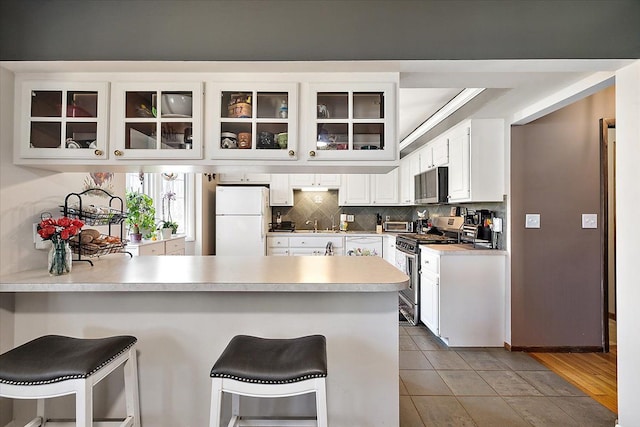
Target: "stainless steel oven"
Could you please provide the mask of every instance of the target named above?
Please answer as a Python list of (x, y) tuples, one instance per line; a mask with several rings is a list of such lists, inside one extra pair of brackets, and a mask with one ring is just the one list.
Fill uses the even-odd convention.
[(460, 232), (463, 222), (463, 217), (438, 217), (434, 219), (435, 228), (424, 234), (410, 233), (396, 235), (396, 255), (395, 266), (410, 277), (409, 288), (399, 291), (399, 310), (403, 317), (413, 325), (417, 325), (420, 321), (420, 300), (421, 296), (420, 275), (420, 244), (448, 244), (460, 242)]
[(396, 267), (410, 277), (408, 289), (404, 289), (399, 292), (399, 312), (412, 324), (417, 326), (419, 319), (419, 252), (411, 252), (411, 249), (407, 248), (402, 238), (399, 235), (396, 239), (396, 258), (395, 263)]

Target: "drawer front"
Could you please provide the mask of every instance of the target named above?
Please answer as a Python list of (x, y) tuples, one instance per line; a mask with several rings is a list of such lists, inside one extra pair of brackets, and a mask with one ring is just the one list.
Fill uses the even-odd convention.
[(164, 242), (160, 241), (155, 243), (145, 244), (138, 247), (138, 253), (140, 256), (153, 255), (165, 255), (165, 247)]
[(287, 248), (277, 248), (269, 247), (267, 250), (267, 255), (270, 256), (289, 256), (289, 249)]
[(421, 255), (422, 271), (429, 271), (437, 275), (439, 274), (439, 256), (425, 251), (421, 251)]
[(267, 246), (276, 248), (279, 247), (283, 247), (285, 248), (289, 246), (289, 238), (287, 237), (267, 237)]
[(291, 237), (289, 241), (291, 247), (302, 247), (321, 248), (325, 248), (330, 241), (334, 247), (343, 247), (343, 237), (321, 237), (301, 236), (299, 237)]
[(174, 239), (165, 241), (165, 252), (168, 254), (176, 252), (182, 251), (182, 254), (184, 254), (185, 245), (185, 241), (184, 237), (179, 239)]
[(172, 252), (168, 252), (164, 255), (175, 256), (181, 256), (185, 255), (185, 251), (184, 248)]

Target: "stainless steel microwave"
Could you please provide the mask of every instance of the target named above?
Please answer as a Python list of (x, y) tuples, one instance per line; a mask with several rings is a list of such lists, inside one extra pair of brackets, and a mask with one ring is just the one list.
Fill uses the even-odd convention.
[(448, 167), (444, 166), (432, 168), (414, 176), (415, 186), (415, 203), (419, 204), (440, 203), (446, 203), (448, 200)]
[(386, 232), (414, 232), (414, 223), (409, 221), (410, 222), (404, 221), (387, 221), (383, 223), (383, 230)]

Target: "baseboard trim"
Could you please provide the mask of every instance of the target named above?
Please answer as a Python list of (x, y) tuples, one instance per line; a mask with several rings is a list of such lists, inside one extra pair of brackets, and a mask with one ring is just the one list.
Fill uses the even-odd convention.
[(571, 347), (563, 346), (546, 347), (532, 346), (510, 346), (508, 350), (515, 352), (548, 353), (604, 353), (604, 348), (600, 346), (585, 346), (579, 347), (569, 346)]

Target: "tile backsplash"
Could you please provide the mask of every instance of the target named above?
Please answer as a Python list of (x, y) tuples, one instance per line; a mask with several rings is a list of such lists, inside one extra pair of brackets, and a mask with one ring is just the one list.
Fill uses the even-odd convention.
[(442, 216), (449, 215), (451, 206), (458, 206), (470, 209), (487, 209), (495, 212), (497, 217), (503, 218), (503, 227), (506, 227), (506, 203), (478, 203), (454, 205), (393, 206), (338, 206), (338, 190), (330, 190), (326, 192), (306, 192), (294, 190), (294, 207), (271, 207), (274, 221), (279, 211), (283, 221), (291, 221), (295, 223), (296, 229), (312, 229), (314, 220), (318, 221), (318, 230), (339, 229), (340, 214), (349, 214), (354, 215), (354, 222), (349, 223), (349, 231), (374, 231), (376, 226), (376, 214), (380, 214), (384, 221), (388, 216), (391, 221), (415, 221), (418, 217), (417, 212), (426, 210), (430, 217), (437, 215)]

